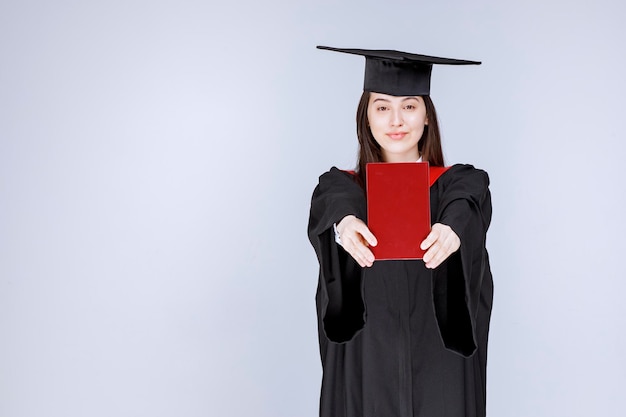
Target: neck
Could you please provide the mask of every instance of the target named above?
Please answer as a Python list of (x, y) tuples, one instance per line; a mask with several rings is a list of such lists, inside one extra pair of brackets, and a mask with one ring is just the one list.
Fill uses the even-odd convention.
[(386, 162), (396, 162), (394, 163), (403, 162), (415, 162), (421, 160), (421, 155), (419, 153), (406, 155), (390, 154), (384, 154), (383, 152), (383, 160)]

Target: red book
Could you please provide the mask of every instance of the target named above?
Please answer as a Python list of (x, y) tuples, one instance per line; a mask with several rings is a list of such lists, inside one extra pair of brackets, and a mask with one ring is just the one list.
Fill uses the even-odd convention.
[(408, 162), (406, 163), (369, 163), (366, 168), (367, 178), (367, 196), (368, 226), (378, 241), (378, 245), (371, 248), (376, 260), (407, 259), (422, 259), (424, 252), (419, 246), (431, 231), (430, 217), (429, 164), (425, 162)]

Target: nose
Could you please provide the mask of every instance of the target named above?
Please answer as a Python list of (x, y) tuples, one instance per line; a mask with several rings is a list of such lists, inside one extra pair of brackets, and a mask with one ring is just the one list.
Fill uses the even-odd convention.
[(391, 125), (394, 126), (402, 126), (403, 124), (403, 120), (402, 116), (401, 109), (395, 109), (391, 111)]

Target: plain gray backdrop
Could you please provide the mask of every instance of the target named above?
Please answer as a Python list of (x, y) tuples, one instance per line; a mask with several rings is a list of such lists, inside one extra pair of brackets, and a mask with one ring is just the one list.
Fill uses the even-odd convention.
[(380, 48), (484, 61), (480, 67), (435, 67), (431, 93), (439, 113), (447, 163), (469, 162), (490, 172), (494, 214), (488, 240), (496, 288), (488, 366), (488, 411), (490, 416), (623, 416), (626, 382), (625, 219), (623, 111), (626, 92), (625, 7), (621, 1), (353, 1), (79, 1), (3, 0), (0, 4), (0, 417), (201, 416), (314, 417), (317, 413), (320, 374), (314, 302), (318, 263), (305, 235), (310, 197), (319, 175), (333, 165), (352, 168), (356, 151), (354, 115), (362, 86), (363, 58), (316, 50), (318, 44), (341, 47)]

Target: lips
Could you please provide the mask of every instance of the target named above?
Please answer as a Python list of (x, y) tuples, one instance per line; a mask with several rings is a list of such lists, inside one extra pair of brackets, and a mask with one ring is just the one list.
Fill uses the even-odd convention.
[(409, 132), (389, 132), (391, 133), (387, 133), (387, 135), (390, 139), (395, 140), (400, 140), (404, 138), (408, 133)]

